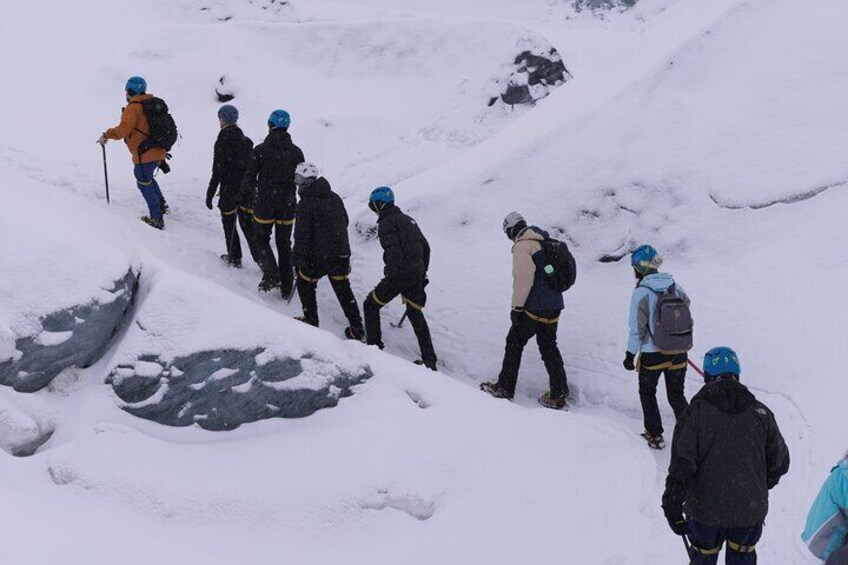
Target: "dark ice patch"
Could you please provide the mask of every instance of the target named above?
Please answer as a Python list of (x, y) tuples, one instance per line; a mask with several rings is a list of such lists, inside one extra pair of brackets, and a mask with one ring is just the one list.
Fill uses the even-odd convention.
[(122, 407), (133, 415), (166, 425), (185, 426), (196, 424), (205, 429), (219, 431), (235, 429), (242, 424), (269, 418), (298, 418), (308, 416), (321, 409), (337, 406), (339, 399), (352, 395), (352, 387), (369, 379), (373, 374), (367, 366), (354, 374), (328, 363), (321, 370), (335, 370), (335, 376), (319, 388), (311, 387), (288, 388), (280, 385), (304, 373), (304, 359), (289, 358), (274, 359), (264, 364), (257, 363), (257, 356), (264, 354), (262, 349), (248, 350), (218, 350), (198, 352), (167, 363), (154, 356), (141, 356), (135, 365), (121, 365), (114, 370), (107, 380), (117, 395), (126, 404)]
[(109, 293), (114, 297), (112, 301), (103, 303), (97, 300), (49, 314), (40, 320), (44, 332), (53, 333), (71, 332), (70, 338), (52, 345), (35, 335), (16, 340), (16, 349), (21, 353), (17, 360), (0, 362), (0, 383), (9, 386), (20, 392), (33, 392), (43, 388), (65, 369), (73, 366), (85, 368), (97, 362), (108, 348), (113, 337), (118, 333), (129, 313), (138, 287), (138, 276), (130, 270), (122, 279), (115, 281)]

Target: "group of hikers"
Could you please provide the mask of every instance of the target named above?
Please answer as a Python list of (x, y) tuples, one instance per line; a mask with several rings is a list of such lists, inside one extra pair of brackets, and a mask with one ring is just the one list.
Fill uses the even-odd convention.
[[(753, 564), (768, 509), (768, 493), (789, 470), (789, 452), (772, 412), (740, 382), (741, 368), (737, 353), (726, 346), (707, 351), (701, 371), (687, 357), (693, 345), (693, 325), (689, 296), (670, 274), (659, 272), (663, 260), (655, 248), (645, 244), (633, 251), (630, 258), (636, 282), (630, 305), (628, 342), (623, 367), (636, 372), (645, 430), (641, 435), (654, 450), (664, 448), (664, 430), (656, 396), (660, 377), (664, 377), (667, 396), (676, 418), (669, 470), (661, 503), (671, 530), (685, 540), (691, 565), (716, 564), (723, 546), (728, 564)], [(218, 110), (220, 130), (214, 149), (212, 175), (206, 194), (206, 207), (213, 209), (216, 192), (227, 252), (222, 257), (231, 267), (242, 267), (241, 229), (251, 256), (263, 272), (260, 291), (279, 289), (284, 299), (290, 299), (296, 287), (304, 312), (299, 320), (318, 327), (317, 282), (326, 275), (348, 321), (344, 336), (383, 348), (379, 310), (400, 295), (422, 352), (416, 363), (435, 371), (437, 360), (424, 312), (431, 249), (416, 221), (401, 211), (389, 186), (372, 190), (368, 206), (377, 216), (379, 241), (383, 250), (384, 276), (363, 302), (364, 323), (348, 278), (351, 271), (347, 213), (344, 204), (314, 163), (308, 162), (289, 134), (291, 116), (284, 110), (274, 110), (267, 120), (268, 134), (256, 147), (238, 126), (239, 111), (229, 103)], [(549, 390), (537, 400), (548, 409), (567, 409), (569, 390), (563, 359), (557, 343), (558, 320), (564, 307), (563, 294), (575, 281), (576, 265), (567, 245), (527, 222), (519, 212), (510, 212), (503, 222), (503, 231), (512, 244), (513, 287), (509, 328), (501, 370), (496, 381), (482, 383), (479, 388), (496, 398), (513, 399), (524, 346), (535, 336), (549, 379)], [(133, 157), (135, 178), (150, 212), (141, 220), (161, 230), (169, 208), (154, 175), (160, 167), (166, 173), (168, 153), (177, 135), (165, 103), (149, 94), (143, 77), (132, 77), (125, 85), (127, 104), (118, 126), (106, 130), (97, 142), (124, 139)], [(848, 456), (832, 470), (810, 512), (803, 538), (812, 553), (830, 565), (848, 565)], [(703, 388), (688, 403), (683, 392), (688, 364), (704, 376)]]

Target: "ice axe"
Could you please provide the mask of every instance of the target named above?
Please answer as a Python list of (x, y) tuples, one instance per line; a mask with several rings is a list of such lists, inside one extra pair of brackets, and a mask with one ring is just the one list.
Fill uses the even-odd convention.
[(687, 552), (687, 557), (689, 561), (689, 565), (692, 565), (692, 556), (691, 547), (686, 535), (684, 534), (685, 535), (681, 536), (682, 539)]
[(109, 186), (107, 165), (105, 148), (105, 144), (101, 143), (102, 154), (105, 184), (106, 196), (107, 204), (110, 204), (110, 195)]
[(395, 328), (401, 328), (403, 325), (408, 315), (409, 314), (405, 311), (401, 318), (400, 319), (396, 325), (394, 322), (390, 322), (390, 325)]
[(687, 357), (687, 362), (700, 376), (705, 378), (705, 374), (704, 371), (695, 364), (689, 359)]

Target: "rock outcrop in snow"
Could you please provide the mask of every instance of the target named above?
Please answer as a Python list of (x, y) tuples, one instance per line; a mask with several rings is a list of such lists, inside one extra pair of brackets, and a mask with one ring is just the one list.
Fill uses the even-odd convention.
[(126, 364), (118, 366), (109, 378), (115, 392), (124, 403), (123, 408), (134, 415), (172, 426), (185, 426), (196, 424), (207, 430), (231, 430), (245, 423), (274, 417), (289, 418), (305, 417), (321, 409), (336, 406), (340, 398), (352, 395), (351, 387), (363, 382), (373, 375), (367, 367), (353, 373), (328, 361), (320, 360), (308, 355), (301, 358), (272, 358), (264, 349), (203, 351), (166, 362), (155, 356), (142, 356), (132, 365)]
[(20, 392), (32, 392), (43, 388), (65, 369), (74, 366), (85, 368), (97, 361), (106, 349), (111, 339), (120, 328), (132, 304), (138, 285), (138, 275), (130, 269), (123, 278), (115, 281), (113, 287), (103, 296), (73, 307), (57, 311), (43, 317), (40, 321), (42, 331), (37, 334), (17, 339), (10, 359), (0, 362), (0, 383), (11, 387)]
[(514, 70), (505, 82), (506, 86), (498, 97), (493, 97), (488, 104), (493, 106), (499, 99), (508, 105), (533, 105), (540, 100), (548, 96), (552, 90), (560, 86), (572, 77), (566, 68), (560, 55), (554, 47), (541, 49), (526, 50), (517, 55), (513, 62)]
[(596, 10), (626, 9), (631, 8), (636, 4), (638, 0), (574, 0), (573, 5), (575, 10), (580, 11), (585, 9)]

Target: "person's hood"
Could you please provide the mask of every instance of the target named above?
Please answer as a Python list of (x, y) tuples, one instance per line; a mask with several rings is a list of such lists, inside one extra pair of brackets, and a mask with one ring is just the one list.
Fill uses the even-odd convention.
[(154, 97), (152, 94), (146, 93), (142, 93), (144, 94), (139, 94), (130, 98), (128, 102), (129, 103), (142, 102), (142, 101), (150, 99)]
[(396, 204), (390, 203), (392, 204), (386, 204), (379, 214), (378, 219), (378, 223), (393, 213), (400, 212), (400, 208), (395, 205)]
[(716, 407), (723, 412), (731, 414), (737, 414), (742, 412), (756, 402), (754, 395), (743, 385), (737, 380), (730, 378), (721, 378), (706, 384), (695, 397), (705, 401)]
[(658, 293), (665, 293), (671, 286), (675, 284), (674, 278), (669, 273), (652, 273), (645, 276), (639, 284), (639, 286), (644, 286)]
[(265, 139), (266, 142), (279, 143), (291, 143), (291, 137), (287, 130), (280, 128), (270, 130), (268, 134)]
[(220, 136), (225, 137), (241, 137), (243, 134), (241, 128), (236, 124), (228, 124), (220, 129)]
[(516, 243), (527, 240), (544, 241), (549, 237), (547, 232), (535, 226), (529, 226), (521, 231), (517, 237), (515, 241)]
[(331, 188), (329, 182), (323, 177), (319, 177), (307, 184), (301, 185), (298, 189), (298, 193), (301, 197), (314, 198), (323, 198), (327, 196), (331, 193)]

